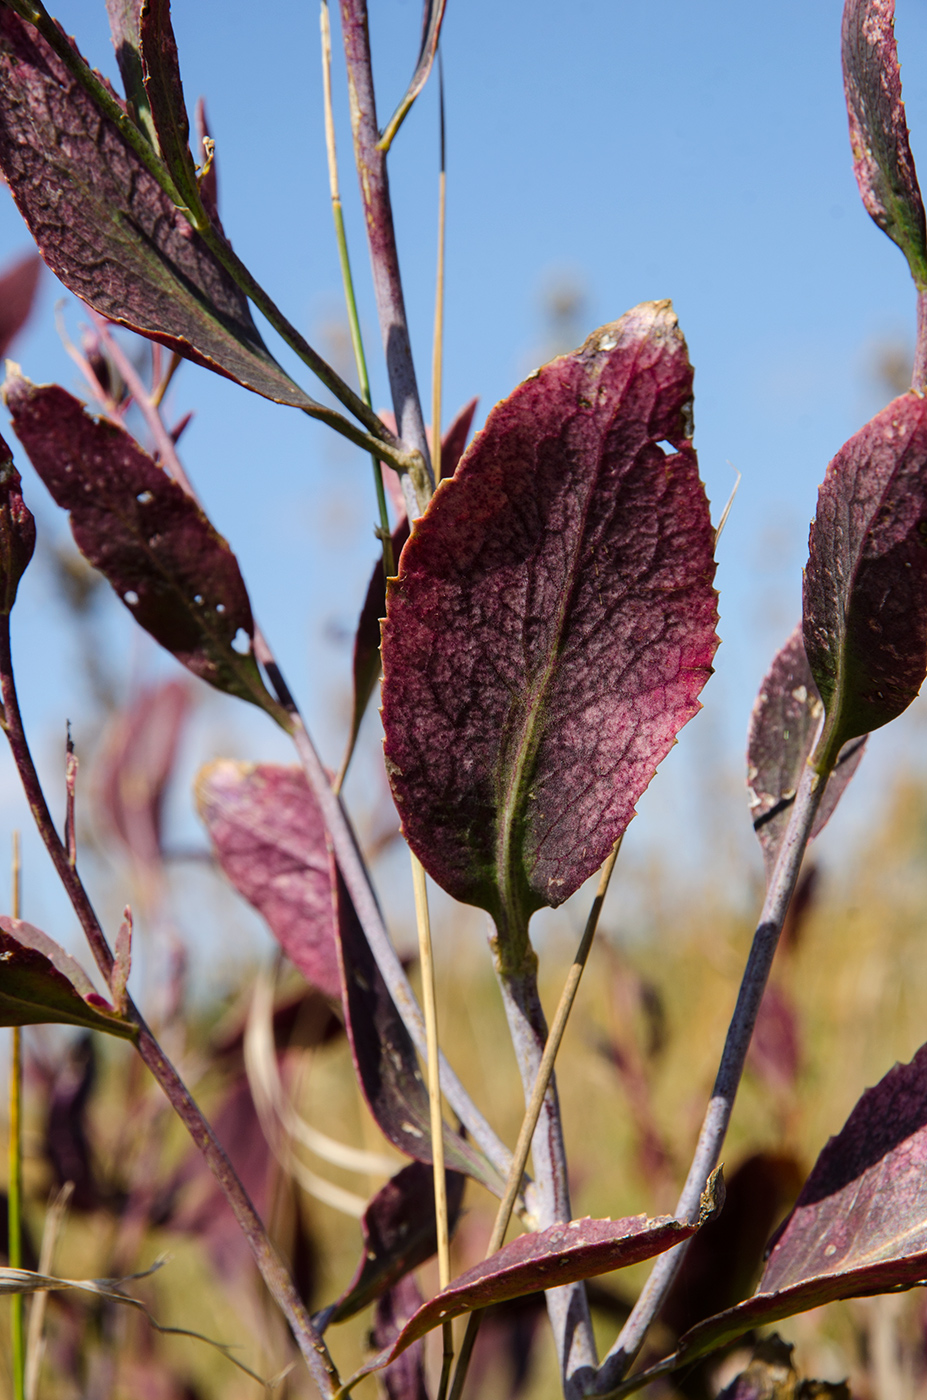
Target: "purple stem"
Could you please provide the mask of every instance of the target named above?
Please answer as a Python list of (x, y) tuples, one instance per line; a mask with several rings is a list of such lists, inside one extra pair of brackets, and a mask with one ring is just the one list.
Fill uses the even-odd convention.
[[(565, 1396), (573, 1400), (583, 1396), (598, 1363), (585, 1288), (581, 1282), (546, 1291), (546, 1299)], [(572, 1219), (564, 1141), (555, 1077), (552, 1073), (532, 1141), (538, 1223), (540, 1229)], [(530, 953), (524, 970), (516, 973), (498, 972), (503, 1001), (524, 1090), (526, 1106), (531, 1100), (549, 1030), (537, 990), (536, 959)]]
[[(426, 464), (429, 492), (434, 489), (428, 444), (415, 373), (403, 295), (387, 173), (386, 154), (377, 147), (379, 141), (368, 29), (366, 0), (341, 0), (342, 31), (347, 67), (354, 148), (372, 267), (374, 287), (398, 434), (404, 442), (420, 451)], [(400, 476), (410, 521), (422, 513), (427, 502), (415, 488), (408, 471)]]
[(918, 293), (916, 318), (917, 322), (916, 343), (912, 381), (912, 389), (922, 395), (927, 389), (927, 289), (920, 289)]
[[(718, 1163), (753, 1032), (781, 931), (796, 885), (804, 854), (826, 785), (826, 777), (819, 774), (806, 763), (793, 806), (791, 817), (772, 873), (724, 1047), (723, 1054), (688, 1176), (676, 1209), (678, 1219), (697, 1221), (701, 1198), (709, 1176)], [(598, 1397), (615, 1389), (626, 1375), (664, 1301), (685, 1255), (688, 1241), (661, 1255), (615, 1344), (598, 1371), (593, 1393)]]
[[(233, 1167), (210, 1126), (131, 999), (127, 998), (126, 1016), (139, 1028), (138, 1050), (209, 1165), (240, 1226), (267, 1287), (287, 1319), (321, 1395), (331, 1398), (340, 1384), (338, 1373), (286, 1269)], [(114, 964), (113, 954), (82, 882), (58, 834), (41, 786), (24, 730), (13, 674), (9, 614), (0, 617), (0, 696), (3, 706), (2, 722), (36, 825), (86, 936), (97, 965), (109, 987)]]

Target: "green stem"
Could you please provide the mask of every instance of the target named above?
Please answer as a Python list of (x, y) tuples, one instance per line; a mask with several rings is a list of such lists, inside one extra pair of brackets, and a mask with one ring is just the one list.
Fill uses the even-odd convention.
[[(320, 23), (321, 33), (324, 109), (327, 155), (334, 225), (351, 340), (361, 394), (367, 405), (372, 408), (372, 399), (348, 250), (339, 183), (331, 87), (331, 38), (328, 0), (321, 0)], [(382, 545), (384, 573), (387, 579), (395, 573), (395, 563), (385, 491), (378, 457), (373, 454), (371, 458), (379, 521), (378, 535)]]

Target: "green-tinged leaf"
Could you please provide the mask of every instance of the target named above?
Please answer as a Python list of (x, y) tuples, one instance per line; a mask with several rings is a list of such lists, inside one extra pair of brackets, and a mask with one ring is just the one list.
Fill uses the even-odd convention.
[(582, 348), (545, 366), (496, 407), (463, 457), (452, 481), (442, 482), (404, 549), (397, 579), (390, 582), (383, 638), (383, 716), (387, 765), (407, 840), (429, 873), (457, 899), (486, 908), (497, 922), (503, 958), (519, 958), (529, 916), (543, 905), (558, 906), (603, 863), (681, 727), (696, 713), (715, 650), (714, 534), (691, 440), (692, 367), (670, 302), (645, 303), (593, 334)]
[(161, 154), (179, 191), (191, 209), (198, 210), (201, 206), (195, 163), (189, 145), (189, 121), (184, 100), (177, 48), (170, 17), (170, 0), (143, 0), (140, 15), (140, 51), (146, 92)]
[(904, 711), (918, 693), (927, 671), (927, 399), (911, 392), (896, 399), (847, 442), (827, 468), (810, 537), (809, 558), (804, 580), (803, 638), (808, 662), (825, 708), (825, 725), (814, 760), (822, 773), (832, 768), (844, 744), (891, 721)]
[(157, 136), (145, 87), (140, 47), (140, 27), (142, 0), (105, 0), (113, 43), (126, 97), (126, 108), (135, 125), (142, 131), (154, 149), (158, 148)]
[(295, 385), (267, 351), (255, 326), (246, 297), (124, 139), (115, 123), (103, 113), (42, 37), (4, 6), (0, 6), (0, 169), (47, 263), (69, 289), (107, 318), (132, 329), (272, 400), (307, 409), (315, 402)]
[[(102, 572), (141, 626), (190, 670), (220, 690), (272, 710), (275, 704), (266, 690), (249, 647), (254, 628), (250, 604), (235, 556), (192, 498), (119, 425), (89, 416), (81, 403), (56, 385), (34, 386), (11, 365), (3, 391), (17, 434), (57, 504), (70, 511), (73, 536), (84, 557)], [(236, 651), (236, 638), (245, 652)]]
[(894, 28), (895, 0), (846, 0), (842, 25), (842, 58), (854, 169), (864, 205), (875, 222), (904, 252), (919, 290), (927, 287), (927, 230), (924, 207), (908, 136)]
[(37, 946), (29, 946), (26, 941), (28, 926), (20, 925), (18, 921), (5, 918), (0, 921), (0, 1025), (9, 1026), (60, 1023), (96, 1030), (134, 1041), (137, 1036), (137, 1027), (117, 1016), (107, 1002), (96, 993), (83, 972), (79, 970), (79, 982), (90, 989), (86, 997), (59, 966), (76, 966), (66, 953), (38, 930), (31, 930), (31, 934), (40, 934), (40, 946), (56, 950), (54, 960)]

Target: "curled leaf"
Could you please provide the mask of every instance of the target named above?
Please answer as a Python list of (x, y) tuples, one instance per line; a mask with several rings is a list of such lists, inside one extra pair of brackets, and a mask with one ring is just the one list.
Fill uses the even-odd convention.
[(923, 1281), (927, 1276), (927, 1046), (923, 1046), (908, 1065), (896, 1065), (878, 1085), (863, 1094), (842, 1130), (826, 1145), (774, 1245), (755, 1297), (700, 1324), (680, 1339), (680, 1363), (713, 1350), (749, 1330), (837, 1299), (887, 1292)]
[[(805, 763), (810, 759), (825, 710), (809, 666), (800, 623), (775, 657), (753, 707), (748, 738), (747, 769), (748, 792), (754, 828), (762, 849), (768, 879), (773, 869)], [(810, 835), (815, 837), (828, 821), (863, 756), (865, 737), (850, 741), (841, 752), (829, 780)]]
[(539, 1232), (521, 1235), (484, 1262), (460, 1275), (424, 1305), (403, 1328), (392, 1347), (378, 1355), (363, 1371), (376, 1370), (394, 1360), (407, 1346), (448, 1319), (516, 1297), (586, 1279), (654, 1257), (693, 1235), (698, 1227), (667, 1217), (639, 1216), (617, 1220), (585, 1218), (557, 1224)]
[(40, 931), (13, 919), (3, 917), (0, 921), (0, 1025), (17, 1026), (58, 1023), (78, 1026), (132, 1040), (137, 1038), (137, 1027), (114, 1014), (112, 1007), (97, 993), (79, 966), (56, 944)]
[(558, 905), (598, 868), (634, 814), (634, 806), (684, 723), (696, 712), (717, 644), (712, 525), (691, 442), (692, 368), (670, 302), (643, 304), (592, 335), (581, 349), (542, 368), (494, 409), (449, 482), (442, 482), (403, 552), (398, 579), (390, 582), (383, 640), (383, 710), (387, 763), (406, 838), (431, 876), (457, 899), (486, 908), (496, 920), (501, 942), (520, 942), (533, 910)]
[(895, 0), (846, 0), (842, 23), (842, 59), (854, 170), (864, 204), (872, 219), (904, 252), (919, 290), (927, 287), (927, 230), (924, 207), (908, 136), (894, 28)]
[(813, 760), (823, 773), (832, 769), (844, 744), (895, 719), (915, 698), (927, 672), (927, 400), (912, 392), (897, 398), (847, 442), (829, 465), (819, 492), (816, 518), (811, 528), (808, 563), (804, 579), (803, 637), (808, 663), (824, 704), (826, 722)]
[[(334, 1304), (323, 1313), (325, 1326), (344, 1321), (384, 1294), (409, 1273), (434, 1255), (437, 1249), (435, 1218), (433, 1168), (420, 1162), (412, 1162), (396, 1174), (371, 1200), (361, 1221), (363, 1243), (360, 1262), (351, 1283)], [(449, 1228), (453, 1233), (460, 1211), (466, 1179), (460, 1172), (446, 1172)]]
[(42, 37), (4, 5), (0, 7), (0, 169), (46, 262), (66, 286), (104, 316), (154, 340), (268, 398), (305, 409), (315, 402), (299, 389), (268, 352), (254, 324), (246, 297), (121, 135), (116, 123), (103, 113)]
[(189, 123), (184, 100), (177, 48), (170, 17), (170, 0), (143, 0), (140, 12), (140, 51), (146, 92), (160, 152), (179, 191), (190, 208), (196, 210), (202, 208), (195, 166), (189, 144)]
[[(57, 504), (70, 512), (73, 538), (86, 559), (103, 573), (141, 626), (195, 674), (221, 690), (260, 705), (273, 705), (249, 648), (254, 629), (250, 603), (235, 556), (196, 503), (121, 426), (88, 415), (81, 403), (56, 385), (35, 386), (19, 374), (16, 366), (10, 368), (3, 392), (17, 434)], [(247, 655), (235, 650), (239, 632), (247, 640)]]
[(398, 130), (425, 84), (430, 73), (437, 50), (444, 13), (446, 0), (424, 0), (421, 42), (415, 68), (407, 90), (382, 135), (380, 147), (387, 151)]
[(10, 613), (15, 602), (19, 582), (33, 555), (36, 537), (34, 518), (24, 502), (21, 491), (21, 478), (13, 463), (12, 452), (0, 435), (0, 615)]
[[(346, 1023), (358, 1080), (373, 1117), (386, 1138), (404, 1154), (419, 1162), (432, 1163), (428, 1097), (412, 1041), (375, 961), (340, 873), (335, 876), (336, 916)], [(501, 1199), (505, 1184), (478, 1148), (444, 1125), (444, 1152), (447, 1167), (472, 1177)]]
[(340, 1003), (341, 983), (335, 933), (330, 864), (323, 818), (301, 768), (267, 764), (255, 765), (219, 760), (201, 769), (195, 788), (198, 809), (224, 873), (243, 897), (264, 917), (283, 950), (311, 985)]

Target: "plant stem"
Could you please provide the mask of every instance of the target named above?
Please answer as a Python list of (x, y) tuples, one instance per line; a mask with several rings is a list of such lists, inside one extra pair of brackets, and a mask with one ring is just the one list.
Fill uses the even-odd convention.
[[(710, 1174), (717, 1166), (778, 940), (798, 878), (803, 857), (826, 784), (826, 777), (816, 773), (809, 762), (804, 768), (789, 821), (770, 880), (722, 1054), (722, 1058), (687, 1178), (675, 1210), (678, 1218), (689, 1221), (697, 1220), (701, 1196)], [(661, 1255), (615, 1344), (603, 1362), (596, 1378), (595, 1395), (611, 1392), (626, 1375), (662, 1305), (681, 1264), (687, 1247), (684, 1243)]]
[[(322, 811), (337, 860), (380, 971), (419, 1054), (427, 1058), (427, 1042), (424, 1021), (406, 974), (391, 942), (344, 806), (334, 790), (272, 651), (260, 629), (255, 626), (254, 654), (266, 671), (285, 715), (271, 714), (291, 737), (314, 795)], [(195, 501), (196, 495), (169, 434), (135, 370), (105, 325), (96, 317), (97, 328), (146, 421), (167, 471)], [(442, 1085), (446, 1098), (501, 1176), (506, 1177), (512, 1157), (476, 1106), (443, 1056), (439, 1057)]]
[[(48, 1296), (47, 1291), (39, 1290), (33, 1296), (30, 1311), (26, 1353), (25, 1400), (37, 1400), (38, 1386), (44, 1342), (43, 1338), (44, 1320)], [(57, 1193), (47, 1210), (43, 1232), (38, 1269), (39, 1274), (48, 1276), (53, 1273), (55, 1249), (66, 1211), (74, 1188), (72, 1182), (66, 1182)]]
[[(240, 1225), (268, 1289), (289, 1322), (301, 1352), (322, 1395), (332, 1397), (339, 1384), (339, 1376), (325, 1346), (232, 1165), (209, 1124), (129, 997), (126, 1016), (139, 1028), (138, 1051), (205, 1158)], [(3, 706), (2, 723), (34, 818), (57, 873), (82, 926), (100, 972), (109, 986), (114, 960), (105, 935), (75, 867), (71, 865), (48, 808), (24, 732), (12, 668), (9, 615), (0, 615), (0, 696)]]
[[(528, 1106), (541, 1068), (548, 1030), (537, 988), (536, 958), (531, 951), (518, 971), (497, 969), (508, 1024)], [(540, 1108), (531, 1146), (538, 1204), (538, 1228), (542, 1229), (572, 1219), (565, 1151), (555, 1077), (551, 1074)], [(591, 1322), (584, 1286), (580, 1283), (548, 1290), (546, 1296), (565, 1397), (577, 1397), (583, 1393), (581, 1376), (594, 1370), (597, 1360)]]
[(446, 193), (446, 146), (443, 67), (439, 53), (438, 60), (439, 72), (440, 167), (439, 180), (437, 261), (432, 371), (432, 431), (431, 436), (433, 473), (436, 482), (441, 480), (441, 453), (442, 449), (441, 432), (442, 408), (445, 271)]
[[(12, 1029), (11, 1063), (10, 1067), (8, 1220), (8, 1260), (11, 1268), (22, 1268), (22, 1090), (23, 1086), (22, 1029), (15, 1025)], [(23, 1294), (11, 1295), (11, 1355), (14, 1400), (25, 1400), (25, 1343)], [(20, 918), (20, 838), (18, 830), (13, 832), (12, 847), (12, 888), (11, 911), (13, 919)]]
[(917, 321), (916, 344), (912, 380), (912, 389), (922, 395), (927, 389), (927, 289), (919, 289), (917, 297)]
[(367, 20), (366, 0), (341, 0), (342, 29), (348, 76), (350, 106), (355, 153), (369, 246), (377, 306), (399, 438), (421, 453), (424, 467), (401, 477), (410, 522), (423, 513), (434, 484), (407, 323), (389, 191), (385, 153), (380, 149)]
[[(580, 943), (565, 982), (545, 1046), (539, 1069), (519, 1133), (503, 1198), (500, 1204), (486, 1253), (487, 1259), (501, 1248), (511, 1217), (540, 1113), (553, 1072), (555, 1062), (593, 941), (607, 890), (621, 844), (620, 837), (602, 869), (597, 890)], [(483, 1314), (477, 1311), (470, 1313), (458, 1360), (450, 1400), (460, 1400), (467, 1371)]]
[[(361, 394), (365, 402), (372, 407), (371, 391), (356, 302), (345, 229), (339, 183), (331, 85), (331, 38), (328, 0), (321, 0), (320, 15), (325, 130), (332, 210), (350, 333)], [(395, 572), (391, 532), (380, 463), (377, 457), (373, 455), (372, 464), (379, 519), (379, 536), (382, 546), (385, 576), (389, 579)]]
[[(434, 964), (425, 872), (417, 857), (410, 850), (422, 981), (422, 997), (426, 1028), (427, 1046), (426, 1070), (430, 1113), (430, 1132), (432, 1152), (439, 1289), (444, 1290), (450, 1282), (449, 1237), (441, 1097), (438, 1056), (438, 1029)], [(443, 1341), (443, 1360), (438, 1400), (444, 1400), (453, 1356), (453, 1328), (451, 1320), (442, 1323)]]

